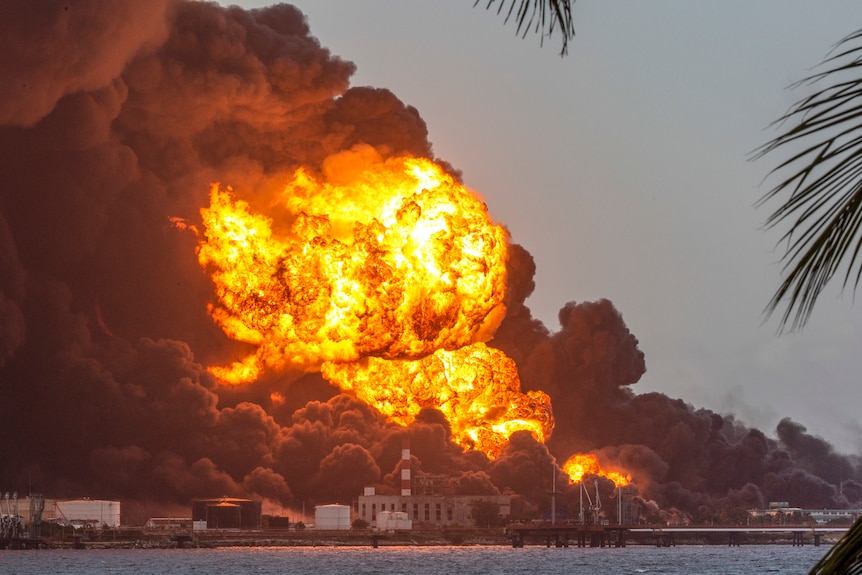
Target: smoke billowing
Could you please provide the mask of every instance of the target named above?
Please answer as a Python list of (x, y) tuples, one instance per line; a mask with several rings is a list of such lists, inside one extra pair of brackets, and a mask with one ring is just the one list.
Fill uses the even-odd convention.
[[(28, 485), (50, 497), (121, 498), (129, 522), (188, 504), (189, 498), (227, 495), (261, 497), (286, 507), (351, 501), (366, 484), (396, 490), (403, 438), (410, 437), (414, 473), (447, 474), (456, 494), (516, 494), (515, 511), (526, 515), (546, 509), (552, 463), (587, 450), (631, 473), (648, 514), (701, 519), (779, 499), (801, 507), (843, 507), (862, 500), (862, 473), (857, 459), (842, 456), (795, 421), (783, 420), (773, 437), (727, 417), (654, 393), (638, 395), (632, 388), (647, 368), (638, 343), (611, 302), (567, 303), (554, 333), (532, 317), (524, 302), (532, 291), (535, 266), (528, 250), (516, 245), (510, 249), (508, 314), (491, 343), (516, 360), (524, 387), (550, 394), (557, 426), (546, 446), (518, 432), (496, 460), (454, 446), (440, 412), (427, 409), (409, 429), (390, 424), (372, 408), (340, 393), (317, 374), (288, 373), (265, 378), (248, 387), (221, 387), (206, 369), (244, 356), (243, 344), (228, 340), (207, 314), (214, 288), (196, 260), (194, 235), (176, 228), (171, 217), (198, 224), (212, 181), (240, 188), (251, 205), (300, 167), (321, 171), (325, 158), (362, 143), (384, 154), (435, 157), (420, 113), (383, 88), (349, 87), (354, 65), (333, 55), (314, 38), (301, 12), (287, 4), (250, 12), (201, 2), (162, 0), (21, 3), (3, 0), (0, 25), (0, 255), (0, 488), (25, 492)], [(576, 513), (577, 490), (569, 487), (557, 502)]]

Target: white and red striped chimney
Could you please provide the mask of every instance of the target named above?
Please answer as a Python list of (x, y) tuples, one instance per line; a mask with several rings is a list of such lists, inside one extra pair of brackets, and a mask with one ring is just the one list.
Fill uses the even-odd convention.
[(412, 491), (411, 464), (410, 454), (409, 439), (405, 439), (402, 448), (401, 475), (401, 496), (412, 496)]

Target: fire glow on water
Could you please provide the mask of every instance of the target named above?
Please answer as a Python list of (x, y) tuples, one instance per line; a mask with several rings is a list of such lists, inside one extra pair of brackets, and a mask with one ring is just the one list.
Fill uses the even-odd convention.
[(225, 384), (244, 385), (267, 371), (295, 370), (320, 371), (329, 381), (381, 411), (394, 422), (407, 426), (424, 406), (436, 407), (447, 417), (456, 443), (495, 456), (513, 432), (526, 429), (543, 443), (554, 427), (549, 397), (541, 391), (522, 393), (515, 363), (501, 351), (485, 346), (505, 315), (507, 232), (491, 220), (484, 203), (432, 161), (418, 158), (383, 158), (366, 146), (327, 159), (320, 176), (298, 169), (282, 193), (255, 209), (235, 197), (231, 188), (212, 187), (209, 207), (201, 210), (204, 227), (198, 246), (198, 262), (211, 273), (219, 303), (209, 309), (213, 318), (231, 338), (254, 345), (256, 352), (231, 365), (210, 370)]

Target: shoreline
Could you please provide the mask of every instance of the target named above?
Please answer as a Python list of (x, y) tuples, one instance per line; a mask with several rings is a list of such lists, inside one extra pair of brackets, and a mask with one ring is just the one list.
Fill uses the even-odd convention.
[[(124, 529), (110, 530), (91, 530), (80, 536), (62, 539), (38, 538), (17, 540), (24, 545), (5, 545), (1, 547), (19, 549), (142, 549), (254, 547), (400, 547), (485, 546), (513, 547), (513, 534), (504, 528), (484, 529), (475, 528), (454, 530), (419, 530), (383, 532), (370, 530), (320, 531), (311, 529), (303, 530), (226, 530), (184, 531)], [(627, 533), (622, 547), (723, 546), (759, 545), (814, 546), (814, 540), (810, 536), (799, 541), (788, 534), (744, 533), (731, 539), (725, 534), (678, 534), (670, 541), (645, 533)], [(526, 547), (580, 547), (574, 540), (560, 541), (545, 537), (528, 537), (524, 542)], [(841, 536), (837, 535), (820, 537), (820, 545), (825, 549), (833, 545)], [(619, 547), (611, 543), (580, 546), (584, 548)]]

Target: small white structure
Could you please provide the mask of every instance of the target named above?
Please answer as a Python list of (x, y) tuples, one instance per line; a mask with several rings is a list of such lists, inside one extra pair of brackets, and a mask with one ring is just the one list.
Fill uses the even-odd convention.
[(345, 505), (323, 505), (315, 507), (315, 528), (319, 530), (349, 530), (351, 526), (350, 523), (350, 507)]
[(377, 530), (412, 530), (412, 520), (409, 519), (406, 512), (382, 511), (377, 514)]
[(62, 500), (53, 501), (53, 516), (66, 523), (78, 525), (86, 525), (96, 527), (104, 527), (115, 528), (120, 526), (120, 502), (114, 501), (83, 499), (76, 500)]
[(172, 517), (152, 517), (146, 522), (145, 527), (149, 529), (158, 529), (171, 530), (186, 529), (192, 526), (192, 520), (190, 517), (186, 518)]

